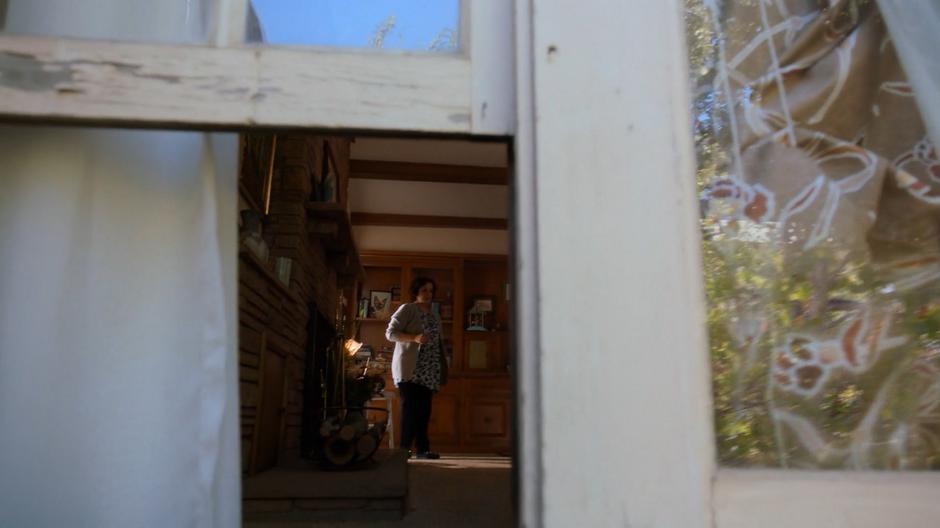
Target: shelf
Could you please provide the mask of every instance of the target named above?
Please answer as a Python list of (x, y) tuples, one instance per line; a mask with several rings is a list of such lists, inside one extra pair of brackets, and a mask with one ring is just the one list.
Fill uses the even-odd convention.
[(300, 295), (292, 291), (288, 286), (284, 285), (269, 267), (259, 258), (252, 252), (243, 246), (239, 247), (239, 257), (253, 265), (264, 277), (284, 294), (299, 303), (304, 303)]
[(330, 257), (330, 265), (341, 275), (362, 279), (365, 275), (356, 246), (352, 230), (352, 225), (348, 211), (341, 204), (326, 202), (307, 202), (306, 207), (308, 217), (313, 220), (311, 228), (313, 236), (319, 240)]

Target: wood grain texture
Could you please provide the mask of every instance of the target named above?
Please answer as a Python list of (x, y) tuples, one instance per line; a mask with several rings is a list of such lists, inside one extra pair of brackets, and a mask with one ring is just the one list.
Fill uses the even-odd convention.
[(513, 47), (514, 6), (512, 2), (501, 0), (477, 0), (467, 3), (470, 7), (463, 15), (469, 18), (469, 49), (472, 60), (472, 129), (474, 134), (511, 135), (515, 128), (515, 56), (511, 51)]
[(464, 56), (260, 47), (222, 48), (187, 45), (156, 45), (53, 38), (1, 36), (0, 47), (0, 117), (49, 122), (79, 122), (179, 128), (239, 128), (252, 126), (398, 130), (470, 134), (470, 60)]
[[(711, 528), (711, 484), (715, 456), (695, 180), (695, 167), (681, 2), (600, 0), (576, 3), (532, 1), (534, 90), (534, 142), (536, 167), (537, 253), (523, 252), (521, 267), (537, 265), (540, 348), (536, 364), (520, 364), (519, 369), (534, 368), (542, 380), (540, 398), (543, 526), (647, 526)], [(585, 433), (602, 422), (605, 434), (590, 436), (590, 451), (618, 456), (571, 456), (584, 451)], [(525, 304), (532, 295), (522, 294), (517, 303)]]
[(353, 212), (351, 216), (353, 225), (391, 226), (402, 227), (458, 228), (467, 229), (479, 229), (502, 230), (507, 229), (507, 220), (499, 218), (417, 215), (412, 215), (377, 213), (369, 213)]
[(351, 178), (402, 181), (475, 184), (490, 185), (508, 185), (507, 168), (458, 165), (360, 160), (350, 160)]

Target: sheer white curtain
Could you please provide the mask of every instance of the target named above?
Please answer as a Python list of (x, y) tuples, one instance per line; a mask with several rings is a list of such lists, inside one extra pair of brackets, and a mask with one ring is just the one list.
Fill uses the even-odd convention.
[(914, 86), (915, 96), (927, 127), (931, 141), (936, 146), (940, 146), (940, 66), (938, 66), (938, 53), (940, 53), (940, 3), (935, 0), (877, 0), (895, 45), (896, 50), (910, 82)]
[[(0, 526), (131, 527), (236, 526), (240, 524), (236, 338), (236, 135), (230, 134), (10, 126), (0, 129)], [(7, 19), (8, 31), (159, 41), (188, 40), (203, 30), (187, 26), (186, 11), (199, 1), (154, 2), (136, 15), (120, 0), (88, 2), (12, 0)], [(108, 18), (114, 8), (123, 18)], [(153, 19), (177, 22), (154, 25)]]

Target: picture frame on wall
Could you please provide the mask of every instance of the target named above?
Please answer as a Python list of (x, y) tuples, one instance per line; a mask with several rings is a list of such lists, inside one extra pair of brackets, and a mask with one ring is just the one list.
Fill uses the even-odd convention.
[(375, 290), (371, 290), (370, 293), (369, 298), (371, 317), (378, 319), (388, 319), (391, 314), (391, 291)]
[(479, 313), (491, 313), (495, 311), (495, 296), (485, 295), (479, 295), (471, 298), (470, 312)]

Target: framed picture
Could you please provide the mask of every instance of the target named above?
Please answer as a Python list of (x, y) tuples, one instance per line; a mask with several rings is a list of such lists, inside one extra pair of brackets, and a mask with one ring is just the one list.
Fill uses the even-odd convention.
[(471, 312), (480, 313), (490, 313), (494, 311), (495, 303), (495, 296), (474, 296), (471, 300)]
[(391, 288), (391, 296), (393, 301), (400, 301), (401, 299), (401, 287), (397, 286), (395, 286)]
[(431, 311), (432, 313), (441, 317), (441, 304), (438, 302), (431, 302)]
[(389, 291), (371, 290), (369, 295), (371, 317), (378, 319), (388, 319), (391, 314), (391, 292)]

